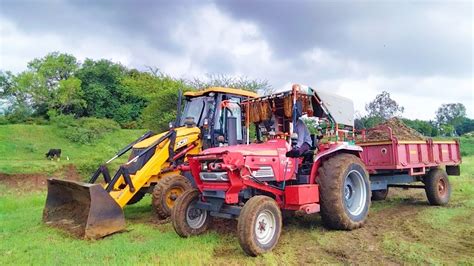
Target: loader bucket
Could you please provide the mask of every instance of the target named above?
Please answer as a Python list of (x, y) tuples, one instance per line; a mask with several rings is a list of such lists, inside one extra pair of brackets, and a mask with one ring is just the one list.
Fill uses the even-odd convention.
[(48, 191), (45, 207), (43, 211), (43, 221), (47, 224), (64, 230), (79, 238), (90, 239), (96, 239), (121, 231), (125, 229), (125, 220), (122, 208), (114, 200), (101, 185), (54, 179), (47, 179)]

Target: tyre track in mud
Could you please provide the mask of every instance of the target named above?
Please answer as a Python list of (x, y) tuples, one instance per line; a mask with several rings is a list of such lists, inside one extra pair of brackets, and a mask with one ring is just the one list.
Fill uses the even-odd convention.
[[(296, 243), (303, 243), (293, 249), (297, 255), (297, 264), (320, 263), (379, 264), (398, 265), (407, 263), (406, 259), (402, 258), (402, 254), (392, 254), (386, 250), (384, 241), (386, 237), (394, 237), (393, 240), (425, 245), (434, 255), (444, 263), (458, 261), (462, 259), (468, 261), (474, 249), (474, 228), (468, 229), (463, 233), (450, 232), (449, 228), (444, 228), (440, 230), (420, 221), (419, 214), (430, 208), (454, 208), (459, 207), (457, 203), (453, 203), (445, 207), (435, 207), (429, 205), (423, 190), (411, 190), (405, 191), (398, 190), (390, 192), (388, 201), (382, 205), (380, 209), (370, 212), (367, 222), (364, 227), (351, 231), (333, 231), (323, 228), (319, 217), (314, 218), (311, 222), (299, 221), (293, 221), (288, 231), (283, 229), (284, 234), (280, 242), (285, 246), (292, 246)], [(469, 218), (463, 217), (460, 222), (474, 224)], [(431, 257), (425, 257), (421, 263), (431, 263)], [(313, 234), (307, 229), (302, 232), (302, 226), (311, 227)], [(443, 237), (444, 234), (452, 234), (449, 239)]]

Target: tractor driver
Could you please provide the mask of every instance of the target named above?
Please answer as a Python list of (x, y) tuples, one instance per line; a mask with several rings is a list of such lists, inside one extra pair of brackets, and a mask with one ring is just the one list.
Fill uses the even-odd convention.
[(296, 103), (296, 118), (297, 120), (294, 126), (294, 132), (297, 133), (297, 142), (295, 147), (291, 150), (286, 153), (286, 157), (299, 157), (303, 155), (306, 151), (310, 150), (312, 143), (311, 135), (307, 127), (301, 118), (303, 110), (302, 103), (299, 99)]

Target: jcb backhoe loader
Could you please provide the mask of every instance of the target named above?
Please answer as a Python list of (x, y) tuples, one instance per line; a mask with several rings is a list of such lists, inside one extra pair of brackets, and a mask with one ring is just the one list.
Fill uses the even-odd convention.
[[(125, 219), (122, 209), (128, 204), (136, 203), (147, 193), (152, 193), (152, 204), (158, 215), (162, 218), (169, 216), (174, 203), (178, 196), (188, 189), (192, 188), (194, 182), (190, 173), (182, 170), (186, 162), (186, 154), (197, 154), (203, 149), (226, 144), (228, 134), (236, 134), (238, 141), (244, 142), (245, 128), (239, 123), (230, 125), (227, 120), (228, 103), (234, 103), (238, 104), (245, 99), (257, 97), (255, 93), (229, 88), (213, 87), (201, 91), (189, 92), (184, 93), (185, 102), (183, 114), (181, 116), (181, 95), (179, 99), (176, 123), (170, 123), (170, 129), (166, 132), (154, 135), (152, 132), (148, 132), (121, 150), (94, 173), (88, 183), (84, 183), (57, 179), (48, 179), (48, 192), (45, 207), (43, 213), (43, 220), (46, 224), (63, 229), (81, 238), (90, 239), (96, 239), (125, 229)], [(132, 149), (128, 162), (121, 165), (116, 173), (111, 177), (107, 166), (110, 162)], [(96, 183), (102, 174), (104, 182)], [(239, 112), (234, 117), (242, 116)]]

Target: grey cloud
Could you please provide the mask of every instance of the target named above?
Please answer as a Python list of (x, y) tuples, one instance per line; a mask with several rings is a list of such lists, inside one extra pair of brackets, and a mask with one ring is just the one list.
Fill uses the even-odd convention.
[[(277, 59), (299, 58), (301, 53), (316, 47), (335, 52), (341, 56), (361, 63), (374, 66), (374, 70), (380, 74), (393, 76), (406, 75), (445, 75), (467, 77), (472, 76), (472, 2), (403, 2), (399, 1), (373, 2), (339, 1), (271, 1), (258, 0), (254, 1), (215, 1), (217, 7), (238, 20), (249, 21), (256, 23), (274, 51)], [(66, 37), (69, 41), (92, 34), (99, 34), (118, 41), (123, 40), (141, 40), (160, 50), (178, 54), (183, 52), (183, 45), (174, 41), (170, 37), (177, 23), (188, 18), (195, 8), (210, 1), (57, 1), (53, 2), (33, 1), (1, 1), (0, 15), (14, 20), (21, 28), (31, 32), (52, 32)], [(466, 36), (458, 34), (460, 29), (455, 27), (468, 27)], [(305, 67), (301, 63), (294, 61), (296, 67)]]
[(159, 49), (165, 51), (179, 53), (182, 48), (179, 43), (175, 43), (168, 37), (174, 29), (176, 22), (190, 14), (194, 6), (198, 5), (198, 1), (76, 1), (55, 1), (51, 2), (41, 1), (1, 1), (0, 15), (14, 21), (19, 27), (27, 32), (43, 33), (56, 33), (72, 41), (76, 39), (98, 34), (117, 40), (144, 40)]
[[(375, 65), (386, 75), (442, 75), (471, 76), (472, 72), (472, 2), (436, 2), (430, 1), (422, 2), (394, 1), (376, 2), (336, 1), (332, 2), (322, 1), (302, 1), (297, 4), (293, 1), (278, 1), (274, 2), (258, 0), (260, 1), (223, 1), (217, 2), (220, 8), (235, 18), (255, 22), (262, 28), (262, 32), (272, 44), (278, 56), (282, 58), (295, 57), (303, 51), (316, 47), (337, 51), (345, 57)], [(457, 27), (463, 27), (467, 35), (460, 35)]]
[[(337, 88), (354, 80), (358, 86), (344, 86), (344, 88), (362, 90), (370, 85), (370, 78), (375, 77), (384, 80), (371, 86), (373, 90), (384, 89), (406, 95), (430, 95), (439, 99), (450, 101), (467, 95), (467, 103), (472, 102), (472, 91), (470, 96), (467, 88), (472, 85), (472, 59), (473, 53), (472, 32), (473, 18), (471, 1), (416, 1), (291, 1), (287, 0), (221, 1), (34, 1), (0, 0), (0, 17), (12, 22), (16, 31), (34, 36), (53, 33), (62, 44), (57, 47), (82, 52), (83, 56), (89, 56), (97, 48), (96, 58), (102, 56), (102, 51), (113, 50), (108, 56), (116, 58), (125, 53), (123, 57), (133, 67), (155, 66), (179, 73), (188, 71), (194, 75), (198, 73), (222, 73), (231, 75), (237, 73), (253, 78), (264, 79), (278, 87), (289, 82), (300, 82), (315, 86), (327, 84), (328, 89)], [(199, 48), (206, 48), (205, 36), (198, 40), (192, 34), (204, 5), (231, 19), (230, 27), (240, 22), (248, 22), (256, 26), (258, 34), (243, 35), (237, 45), (261, 42), (269, 46), (269, 58), (255, 58), (243, 55), (241, 59), (229, 52), (225, 46), (207, 46), (212, 48), (201, 54)], [(3, 61), (32, 60), (29, 50), (35, 50), (34, 58), (42, 55), (49, 48), (48, 44), (36, 51), (33, 43), (14, 49), (3, 49), (14, 52), (7, 55), (0, 49)], [(307, 55), (314, 47), (321, 50), (326, 60), (311, 60)], [(175, 29), (180, 23), (186, 30), (187, 37), (174, 38)], [(433, 77), (444, 79), (443, 86), (436, 84), (426, 84), (425, 80)], [(71, 49), (86, 43), (86, 48)], [(372, 94), (359, 101), (369, 101)], [(88, 42), (79, 42), (84, 38), (91, 38)], [(436, 86), (441, 87), (436, 93), (432, 92)], [(454, 88), (453, 81), (457, 81), (458, 87)], [(204, 29), (203, 35), (211, 35)], [(10, 67), (5, 62), (2, 67)]]

